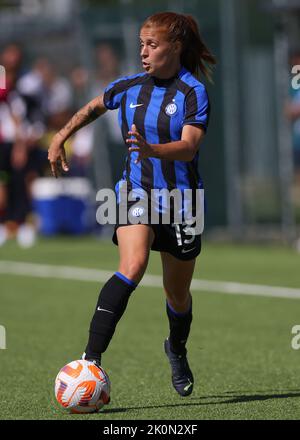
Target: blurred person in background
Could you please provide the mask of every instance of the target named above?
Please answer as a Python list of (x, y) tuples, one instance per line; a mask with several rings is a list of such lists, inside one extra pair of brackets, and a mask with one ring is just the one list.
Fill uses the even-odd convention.
[(14, 43), (5, 47), (0, 56), (0, 62), (6, 69), (7, 88), (0, 94), (0, 244), (4, 244), (7, 239), (16, 237), (19, 244), (24, 247), (28, 247), (34, 244), (36, 234), (34, 222), (31, 215), (32, 211), (31, 188), (33, 181), (38, 177), (44, 175), (47, 161), (47, 150), (41, 146), (41, 140), (44, 135), (48, 116), (47, 112), (50, 105), (45, 108), (46, 87), (39, 69), (34, 65), (32, 70), (25, 73), (22, 69), (23, 54), (21, 48)]
[(28, 181), (26, 178), (32, 167), (32, 155), (30, 155), (30, 161), (26, 136), (28, 127), (25, 120), (26, 108), (26, 102), (17, 89), (17, 83), (21, 75), (23, 55), (21, 47), (13, 43), (7, 45), (3, 50), (0, 56), (0, 62), (4, 67), (6, 71), (6, 89), (1, 93), (0, 100), (0, 176), (1, 180), (0, 203), (0, 244), (2, 244), (9, 238), (16, 236), (21, 244), (25, 241), (22, 238), (30, 236), (29, 241), (33, 242), (34, 238), (34, 234), (31, 228), (27, 229), (22, 227), (30, 210), (29, 203), (29, 194)]
[[(126, 201), (123, 207), (120, 197), (124, 186), (127, 198), (132, 188), (141, 200), (142, 192), (147, 193), (152, 203), (153, 189), (191, 189), (195, 200), (184, 200), (184, 205), (180, 204), (180, 209), (188, 203), (194, 212), (197, 189), (202, 189), (202, 181), (198, 173), (199, 146), (205, 135), (209, 121), (210, 107), (205, 85), (198, 80), (201, 74), (210, 80), (210, 67), (217, 62), (202, 40), (198, 26), (192, 16), (167, 12), (153, 15), (146, 20), (140, 29), (140, 54), (144, 72), (113, 80), (106, 89), (104, 95), (99, 95), (78, 111), (66, 125), (54, 137), (49, 147), (48, 156), (53, 176), (58, 177), (60, 165), (63, 171), (69, 172), (64, 144), (73, 134), (110, 110), (119, 109), (119, 120), (124, 142), (128, 147), (127, 161), (123, 176), (116, 185), (117, 200), (120, 205), (116, 210), (117, 220), (112, 241), (118, 245), (120, 258), (119, 269), (102, 287), (90, 327), (88, 343), (82, 358), (100, 366), (102, 355), (106, 350), (113, 336), (118, 322), (125, 312), (130, 296), (137, 287), (147, 268), (150, 249), (160, 252), (163, 271), (163, 281), (166, 298), (166, 309), (170, 331), (169, 336), (164, 342), (164, 348), (171, 367), (173, 386), (179, 395), (188, 396), (193, 392), (194, 378), (188, 363), (186, 345), (189, 336), (192, 319), (192, 299), (190, 288), (197, 256), (201, 253), (201, 231), (197, 231), (194, 224), (174, 221), (175, 206), (171, 209), (169, 222), (153, 223), (143, 207), (136, 208), (135, 202)], [(118, 216), (119, 208), (126, 218), (125, 223)], [(135, 224), (129, 219), (131, 215), (137, 217)], [(138, 217), (147, 216), (143, 221)], [(158, 209), (162, 215), (162, 205)]]
[(15, 119), (13, 116), (13, 112), (12, 107), (16, 101), (14, 98), (13, 93), (17, 79), (18, 79), (23, 56), (21, 47), (17, 44), (11, 43), (4, 48), (0, 55), (0, 64), (5, 67), (6, 77), (6, 89), (0, 89), (0, 245), (5, 242), (9, 234), (7, 228), (2, 225), (6, 219), (9, 200), (9, 196), (8, 192), (10, 176), (10, 158), (12, 150), (12, 146), (15, 138)]

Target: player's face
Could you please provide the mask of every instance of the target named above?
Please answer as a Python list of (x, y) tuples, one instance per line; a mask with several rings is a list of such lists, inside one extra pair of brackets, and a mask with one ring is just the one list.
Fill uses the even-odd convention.
[(140, 53), (143, 67), (148, 74), (160, 78), (171, 78), (180, 68), (180, 55), (181, 47), (179, 42), (174, 43), (167, 40), (167, 36), (166, 32), (163, 28), (151, 27), (148, 26), (141, 29), (140, 36)]

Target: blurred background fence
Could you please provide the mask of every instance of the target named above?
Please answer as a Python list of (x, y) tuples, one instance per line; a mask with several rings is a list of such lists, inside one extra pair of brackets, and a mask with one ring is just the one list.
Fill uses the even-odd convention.
[[(292, 87), (292, 66), (300, 60), (300, 2), (292, 0), (174, 0), (170, 1), (116, 0), (0, 0), (0, 64), (6, 67), (8, 90), (1, 91), (0, 112), (0, 155), (2, 159), (2, 182), (0, 186), (0, 220), (12, 229), (28, 222), (28, 214), (32, 210), (31, 187), (35, 178), (50, 175), (45, 156), (52, 134), (60, 128), (77, 109), (102, 91), (108, 83), (122, 75), (140, 71), (138, 28), (148, 15), (163, 10), (192, 14), (196, 17), (205, 40), (219, 61), (214, 74), (214, 84), (207, 84), (212, 107), (210, 127), (201, 150), (199, 168), (204, 180), (208, 205), (206, 224), (208, 234), (215, 238), (296, 241), (299, 235), (300, 211), (300, 91)], [(72, 167), (71, 172), (72, 177), (87, 179), (91, 182), (94, 193), (102, 187), (113, 187), (121, 174), (126, 154), (117, 126), (117, 112), (110, 112), (95, 123), (79, 132), (67, 145)], [(27, 156), (22, 158), (20, 143), (14, 129), (8, 130), (8, 126), (16, 124), (15, 117), (6, 112), (10, 106), (16, 114), (26, 139)], [(28, 197), (27, 204), (22, 211), (8, 205), (20, 204), (20, 198)], [(28, 158), (35, 151), (32, 167), (28, 167)], [(14, 173), (18, 174), (16, 181), (10, 176)], [(6, 154), (10, 159), (4, 160)]]

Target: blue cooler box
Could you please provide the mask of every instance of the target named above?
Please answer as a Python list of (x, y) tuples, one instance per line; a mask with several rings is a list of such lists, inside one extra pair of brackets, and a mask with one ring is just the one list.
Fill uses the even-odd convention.
[(93, 190), (89, 181), (84, 178), (40, 178), (35, 180), (32, 187), (33, 203), (33, 208), (38, 218), (39, 230), (43, 235), (53, 235), (59, 233), (82, 234), (91, 231), (95, 224), (95, 199)]

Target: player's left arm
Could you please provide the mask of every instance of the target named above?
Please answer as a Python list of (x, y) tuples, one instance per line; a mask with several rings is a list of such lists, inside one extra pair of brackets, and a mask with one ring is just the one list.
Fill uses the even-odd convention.
[(186, 125), (183, 127), (181, 140), (162, 144), (153, 144), (147, 143), (137, 130), (134, 124), (131, 130), (128, 134), (135, 137), (127, 140), (127, 143), (130, 144), (129, 151), (131, 152), (135, 151), (139, 153), (136, 163), (140, 162), (143, 158), (153, 157), (172, 161), (176, 160), (189, 162), (193, 160), (205, 135), (205, 130), (203, 126), (199, 124), (193, 125)]

